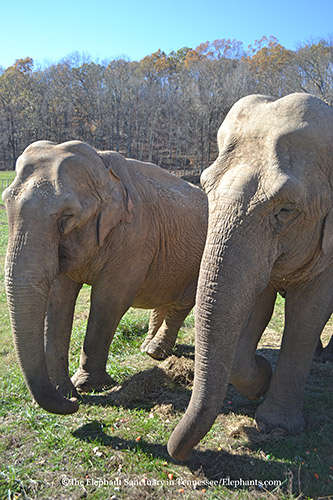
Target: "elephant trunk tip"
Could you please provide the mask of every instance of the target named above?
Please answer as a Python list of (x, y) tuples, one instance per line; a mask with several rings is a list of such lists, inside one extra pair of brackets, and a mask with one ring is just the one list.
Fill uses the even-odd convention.
[(190, 446), (188, 446), (188, 443), (184, 442), (184, 439), (180, 439), (175, 431), (172, 434), (168, 442), (167, 447), (168, 452), (171, 457), (178, 461), (183, 462), (187, 461), (190, 457), (193, 448)]
[(69, 413), (74, 413), (78, 411), (79, 409), (79, 404), (77, 398), (73, 397), (68, 400), (71, 404), (67, 407), (71, 410), (70, 411)]
[(190, 403), (183, 417), (170, 436), (167, 447), (168, 453), (175, 459), (179, 461), (186, 461), (189, 459), (193, 449), (207, 433), (213, 424), (221, 406), (221, 402), (217, 399), (208, 407), (202, 400), (200, 405), (196, 405), (191, 398)]
[(73, 398), (69, 399), (63, 398), (61, 402), (57, 401), (56, 405), (55, 405), (53, 400), (50, 405), (48, 402), (42, 402), (42, 403), (38, 401), (37, 402), (42, 408), (51, 413), (64, 415), (71, 414), (77, 412), (79, 408), (79, 404), (76, 398)]
[(56, 390), (51, 391), (47, 394), (33, 390), (31, 390), (35, 388), (29, 384), (30, 391), (32, 394), (34, 399), (39, 406), (45, 410), (51, 413), (63, 415), (70, 414), (77, 412), (79, 408), (79, 404), (77, 398), (73, 397), (68, 399), (63, 396)]

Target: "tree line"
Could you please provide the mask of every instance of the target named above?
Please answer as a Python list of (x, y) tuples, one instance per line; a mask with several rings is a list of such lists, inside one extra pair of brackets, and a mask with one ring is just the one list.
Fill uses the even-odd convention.
[(13, 169), (18, 156), (30, 142), (43, 139), (59, 142), (74, 139), (80, 139), (99, 149), (111, 149), (130, 157), (153, 162), (171, 170), (199, 172), (214, 160), (217, 152), (216, 139), (217, 130), (232, 105), (243, 96), (254, 93), (262, 93), (278, 97), (294, 92), (305, 92), (314, 94), (333, 105), (333, 46), (331, 38), (304, 44), (294, 51), (285, 49), (275, 37), (264, 37), (245, 49), (241, 41), (221, 39), (204, 43), (194, 49), (185, 47), (167, 54), (160, 50), (137, 61), (117, 59), (100, 63), (93, 62), (89, 56), (76, 53), (48, 67), (37, 68), (31, 58), (18, 59), (12, 67), (0, 70), (0, 169)]

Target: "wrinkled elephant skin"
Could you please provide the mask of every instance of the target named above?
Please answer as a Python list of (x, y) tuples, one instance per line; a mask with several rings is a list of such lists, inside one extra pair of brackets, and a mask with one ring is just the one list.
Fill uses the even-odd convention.
[(148, 336), (142, 348), (154, 357), (161, 359), (170, 354), (180, 326), (194, 304), (200, 261), (205, 241), (208, 215), (207, 196), (203, 191), (151, 164), (127, 159), (114, 152), (99, 152), (78, 140), (57, 145), (47, 141), (39, 141), (29, 146), (17, 161), (17, 174), (13, 183), (3, 194), (9, 221), (9, 240), (6, 261), (6, 289), (16, 350), (26, 382), (35, 400), (48, 411), (58, 413), (71, 413), (78, 409), (76, 398), (66, 399), (66, 393), (76, 394), (68, 375), (68, 352), (76, 298), (83, 283), (92, 285), (90, 314), (78, 371), (72, 379), (76, 387), (83, 389), (101, 387), (112, 383), (105, 369), (109, 347), (118, 322), (130, 306), (153, 309)]
[[(303, 396), (307, 377), (320, 334), (333, 310), (333, 192), (333, 110), (322, 101), (308, 94), (292, 94), (277, 100), (258, 95), (244, 97), (234, 105), (223, 122), (218, 133), (219, 154), (215, 163), (203, 172), (201, 181), (209, 199), (209, 221), (207, 239), (199, 274), (196, 308), (195, 373), (193, 393), (187, 411), (172, 434), (168, 444), (169, 454), (180, 460), (187, 459), (192, 449), (209, 430), (221, 408), (229, 380), (246, 396), (255, 398), (267, 392), (256, 413), (257, 426), (264, 432), (296, 433), (303, 429), (305, 423), (302, 413)], [(257, 344), (271, 316), (277, 292), (285, 296), (285, 326), (278, 362), (270, 381), (271, 371), (268, 361), (254, 355)]]

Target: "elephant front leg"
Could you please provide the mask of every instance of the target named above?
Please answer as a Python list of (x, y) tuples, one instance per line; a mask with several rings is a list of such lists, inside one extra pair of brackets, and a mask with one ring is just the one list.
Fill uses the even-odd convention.
[(270, 364), (265, 358), (259, 355), (255, 355), (258, 343), (272, 315), (276, 297), (276, 293), (269, 285), (258, 297), (255, 305), (248, 322), (239, 339), (235, 355), (231, 374), (230, 383), (235, 386), (239, 393), (243, 396), (253, 400), (258, 399), (266, 393), (268, 389), (272, 371)]
[(147, 347), (152, 339), (153, 339), (161, 326), (163, 322), (167, 312), (169, 306), (162, 306), (151, 311), (149, 322), (148, 333), (146, 338), (144, 342), (142, 343), (140, 348), (142, 352), (146, 352)]
[(82, 285), (74, 282), (64, 275), (58, 275), (55, 280), (51, 288), (47, 308), (45, 324), (45, 352), (48, 372), (51, 380), (55, 386), (57, 386), (63, 395), (79, 396), (69, 377), (68, 370), (68, 355), (75, 305), (78, 294)]
[(144, 350), (153, 358), (159, 360), (165, 360), (171, 353), (177, 338), (178, 332), (187, 316), (193, 307), (193, 303), (187, 306), (175, 305), (171, 305), (167, 310), (164, 321), (162, 323), (155, 336), (150, 341)]
[(115, 331), (120, 320), (127, 310), (132, 302), (133, 298), (128, 294), (129, 299), (126, 300), (119, 294), (116, 298), (112, 293), (108, 294), (107, 289), (100, 286), (92, 287), (91, 298), (91, 306), (86, 335), (83, 346), (81, 351), (80, 364), (79, 368), (73, 376), (71, 380), (75, 387), (82, 392), (89, 392), (93, 390), (99, 391), (116, 384), (115, 382), (106, 371), (106, 366), (109, 350)]
[(265, 433), (276, 431), (283, 434), (300, 432), (305, 425), (302, 409), (305, 386), (320, 335), (332, 312), (333, 306), (333, 293), (331, 289), (332, 272), (326, 272), (324, 276), (319, 276), (312, 283), (308, 283), (306, 289), (287, 292), (285, 308), (285, 326), (281, 349), (277, 365), (273, 375), (265, 401), (258, 407), (255, 418), (259, 429)]

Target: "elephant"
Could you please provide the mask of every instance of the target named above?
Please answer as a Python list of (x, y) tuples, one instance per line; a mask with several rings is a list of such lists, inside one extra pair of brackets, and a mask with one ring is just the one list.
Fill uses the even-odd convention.
[[(302, 409), (305, 384), (320, 335), (333, 310), (333, 155), (333, 109), (313, 95), (296, 93), (277, 99), (262, 95), (245, 96), (232, 106), (218, 132), (218, 156), (215, 162), (201, 174), (201, 183), (208, 196), (209, 218), (207, 237), (199, 273), (195, 313), (195, 371), (193, 389), (189, 405), (168, 441), (168, 453), (177, 460), (188, 460), (193, 448), (208, 432), (221, 409), (228, 382), (232, 383), (242, 395), (255, 399), (265, 397), (257, 408), (255, 418), (258, 429), (264, 433), (277, 432), (284, 434), (301, 432), (305, 425)], [(278, 361), (273, 374), (270, 364), (265, 358), (255, 354), (257, 344), (271, 316), (277, 292), (285, 297), (285, 324)]]
[(321, 340), (319, 340), (315, 353), (320, 359), (323, 362), (333, 362), (333, 336), (332, 336), (329, 342), (324, 349)]
[[(105, 368), (109, 349), (117, 324), (130, 306), (153, 309), (148, 337), (142, 348), (152, 355), (163, 358), (171, 352), (180, 326), (194, 304), (200, 263), (205, 242), (208, 220), (208, 196), (198, 187), (194, 186), (153, 164), (126, 158), (114, 151), (99, 151), (80, 141), (70, 141), (58, 144), (48, 141), (37, 141), (28, 146), (16, 162), (16, 179), (3, 194), (9, 222), (9, 236), (5, 269), (5, 283), (15, 347), (27, 386), (36, 402), (43, 408), (51, 413), (68, 414), (77, 411), (78, 407), (76, 395), (75, 388), (98, 387), (111, 382)], [(83, 283), (91, 285), (91, 308), (79, 368), (70, 382), (68, 372), (68, 354), (74, 309), (78, 293)]]

